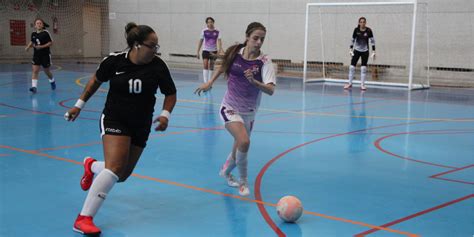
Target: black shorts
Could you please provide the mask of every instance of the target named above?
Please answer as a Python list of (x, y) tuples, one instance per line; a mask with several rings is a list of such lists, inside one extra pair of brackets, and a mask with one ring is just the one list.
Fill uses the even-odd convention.
[(106, 115), (102, 114), (100, 121), (100, 128), (101, 136), (106, 135), (126, 136), (131, 137), (131, 144), (135, 145), (139, 147), (145, 148), (150, 132), (151, 124), (151, 120), (142, 122), (134, 121), (125, 121), (122, 119), (116, 119)]
[(354, 56), (352, 57), (351, 64), (352, 66), (356, 66), (358, 60), (361, 58), (361, 66), (367, 66), (367, 64), (369, 56), (369, 51), (363, 52), (359, 52), (361, 51), (354, 50)]
[(208, 59), (215, 60), (216, 58), (216, 56), (212, 56), (211, 53), (213, 54), (217, 54), (217, 51), (207, 51), (203, 50), (202, 53), (202, 58), (204, 59)]
[(51, 65), (51, 55), (49, 54), (35, 54), (33, 57), (32, 64), (35, 65), (40, 65), (44, 68), (49, 68)]

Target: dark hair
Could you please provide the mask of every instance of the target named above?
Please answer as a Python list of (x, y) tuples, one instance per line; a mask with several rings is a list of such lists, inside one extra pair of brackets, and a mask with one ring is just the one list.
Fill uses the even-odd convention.
[(207, 17), (205, 21), (206, 25), (208, 20), (212, 20), (213, 24), (215, 22), (214, 18), (210, 17)]
[(128, 47), (131, 48), (136, 44), (141, 44), (151, 33), (155, 33), (155, 31), (150, 27), (146, 25), (138, 25), (133, 22), (129, 22), (125, 27), (125, 35)]
[(43, 29), (47, 28), (48, 26), (49, 28), (49, 24), (48, 24), (41, 18), (36, 18), (34, 22), (35, 25), (37, 20), (38, 22), (38, 20), (42, 22), (43, 24)]
[[(364, 20), (366, 22), (367, 21), (365, 17), (361, 17), (358, 19), (358, 23), (360, 23), (361, 20)], [(357, 27), (358, 28), (361, 26), (358, 24)]]
[[(236, 54), (238, 53), (240, 49), (246, 46), (247, 41), (246, 41), (242, 44), (236, 44), (232, 46), (229, 47), (226, 51), (224, 55), (222, 66), (223, 71), (228, 75), (230, 71), (230, 67), (235, 59)], [(258, 22), (253, 22), (248, 25), (246, 32), (246, 36), (248, 37), (256, 30), (262, 30), (266, 32), (266, 29), (264, 25)]]

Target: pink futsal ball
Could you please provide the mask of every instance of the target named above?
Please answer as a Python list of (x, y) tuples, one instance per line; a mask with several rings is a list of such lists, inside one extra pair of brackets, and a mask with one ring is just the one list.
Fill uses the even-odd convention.
[(277, 204), (277, 213), (280, 218), (286, 222), (294, 222), (298, 220), (301, 217), (303, 210), (302, 204), (300, 200), (294, 196), (286, 196), (282, 198), (281, 198)]

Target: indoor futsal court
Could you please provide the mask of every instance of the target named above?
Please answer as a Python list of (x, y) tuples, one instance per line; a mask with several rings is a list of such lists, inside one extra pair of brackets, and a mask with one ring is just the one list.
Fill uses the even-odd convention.
[[(467, 0), (444, 1), (440, 0), (373, 1), (367, 0), (282, 1), (278, 0), (234, 1), (198, 0), (194, 1), (32, 0), (30, 1), (0, 1), (0, 25), (9, 31), (0, 40), (0, 237), (69, 237), (92, 236), (123, 237), (180, 236), (290, 237), (389, 236), (468, 237), (474, 235), (474, 45), (474, 2)], [(158, 56), (164, 63), (158, 69), (168, 68), (176, 91), (159, 75), (153, 117), (161, 122), (152, 124), (146, 145), (128, 179), (115, 171), (121, 166), (111, 161), (124, 149), (130, 158), (141, 145), (127, 131), (140, 128), (135, 124), (117, 125), (110, 122), (116, 108), (128, 108), (127, 116), (139, 116), (143, 103), (127, 105), (109, 99), (120, 85), (126, 88), (119, 93), (139, 94), (149, 92), (144, 78), (154, 71), (145, 71), (147, 65), (155, 65)], [(227, 110), (232, 100), (226, 100), (243, 84), (235, 84), (240, 78), (249, 89), (242, 92), (247, 99), (259, 93), (253, 118), (239, 109)], [(220, 172), (235, 143), (237, 148), (233, 175), (237, 181), (236, 187), (231, 187), (229, 176)], [(139, 36), (145, 24), (155, 31), (135, 40), (125, 26), (134, 21)], [(77, 220), (90, 215), (101, 233), (89, 233)], [(226, 48), (246, 41), (227, 65)], [(250, 144), (246, 154), (242, 149), (239, 134), (247, 134)], [(177, 102), (168, 115), (164, 107), (174, 92)], [(110, 139), (132, 137), (125, 149)], [(220, 34), (214, 47), (209, 48), (208, 32)], [(84, 174), (92, 171), (91, 185), (84, 190)], [(91, 97), (84, 97), (84, 93), (104, 80)], [(213, 80), (215, 74), (228, 65), (230, 72)], [(169, 122), (166, 131), (154, 131), (164, 120)], [(285, 200), (285, 196), (300, 201), (302, 209)], [(137, 74), (129, 78), (122, 69), (133, 68)], [(231, 126), (246, 123), (249, 117), (251, 129)], [(49, 36), (50, 46), (42, 44), (45, 31)], [(105, 171), (118, 180), (105, 181)], [(96, 166), (105, 159), (105, 166), (96, 173)], [(48, 58), (39, 56), (49, 47)], [(285, 219), (285, 213), (291, 213), (293, 220)], [(120, 128), (125, 134), (114, 134)], [(272, 58), (268, 62), (262, 52)], [(252, 71), (243, 71), (249, 64)], [(248, 187), (249, 195), (241, 190)], [(122, 79), (122, 84), (111, 84)]]

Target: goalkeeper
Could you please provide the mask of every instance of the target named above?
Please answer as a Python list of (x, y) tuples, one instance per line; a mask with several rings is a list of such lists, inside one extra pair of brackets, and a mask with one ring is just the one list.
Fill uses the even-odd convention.
[(360, 77), (361, 85), (360, 90), (366, 90), (365, 82), (367, 73), (367, 64), (369, 56), (369, 40), (372, 47), (372, 57), (375, 61), (375, 42), (372, 30), (368, 27), (366, 27), (366, 17), (360, 17), (358, 21), (358, 26), (354, 29), (350, 46), (350, 54), (352, 58), (350, 67), (349, 68), (349, 79), (348, 83), (344, 87), (344, 89), (350, 89), (352, 86), (352, 81), (354, 77), (355, 72), (355, 68), (359, 58), (362, 58), (361, 71), (361, 79)]

